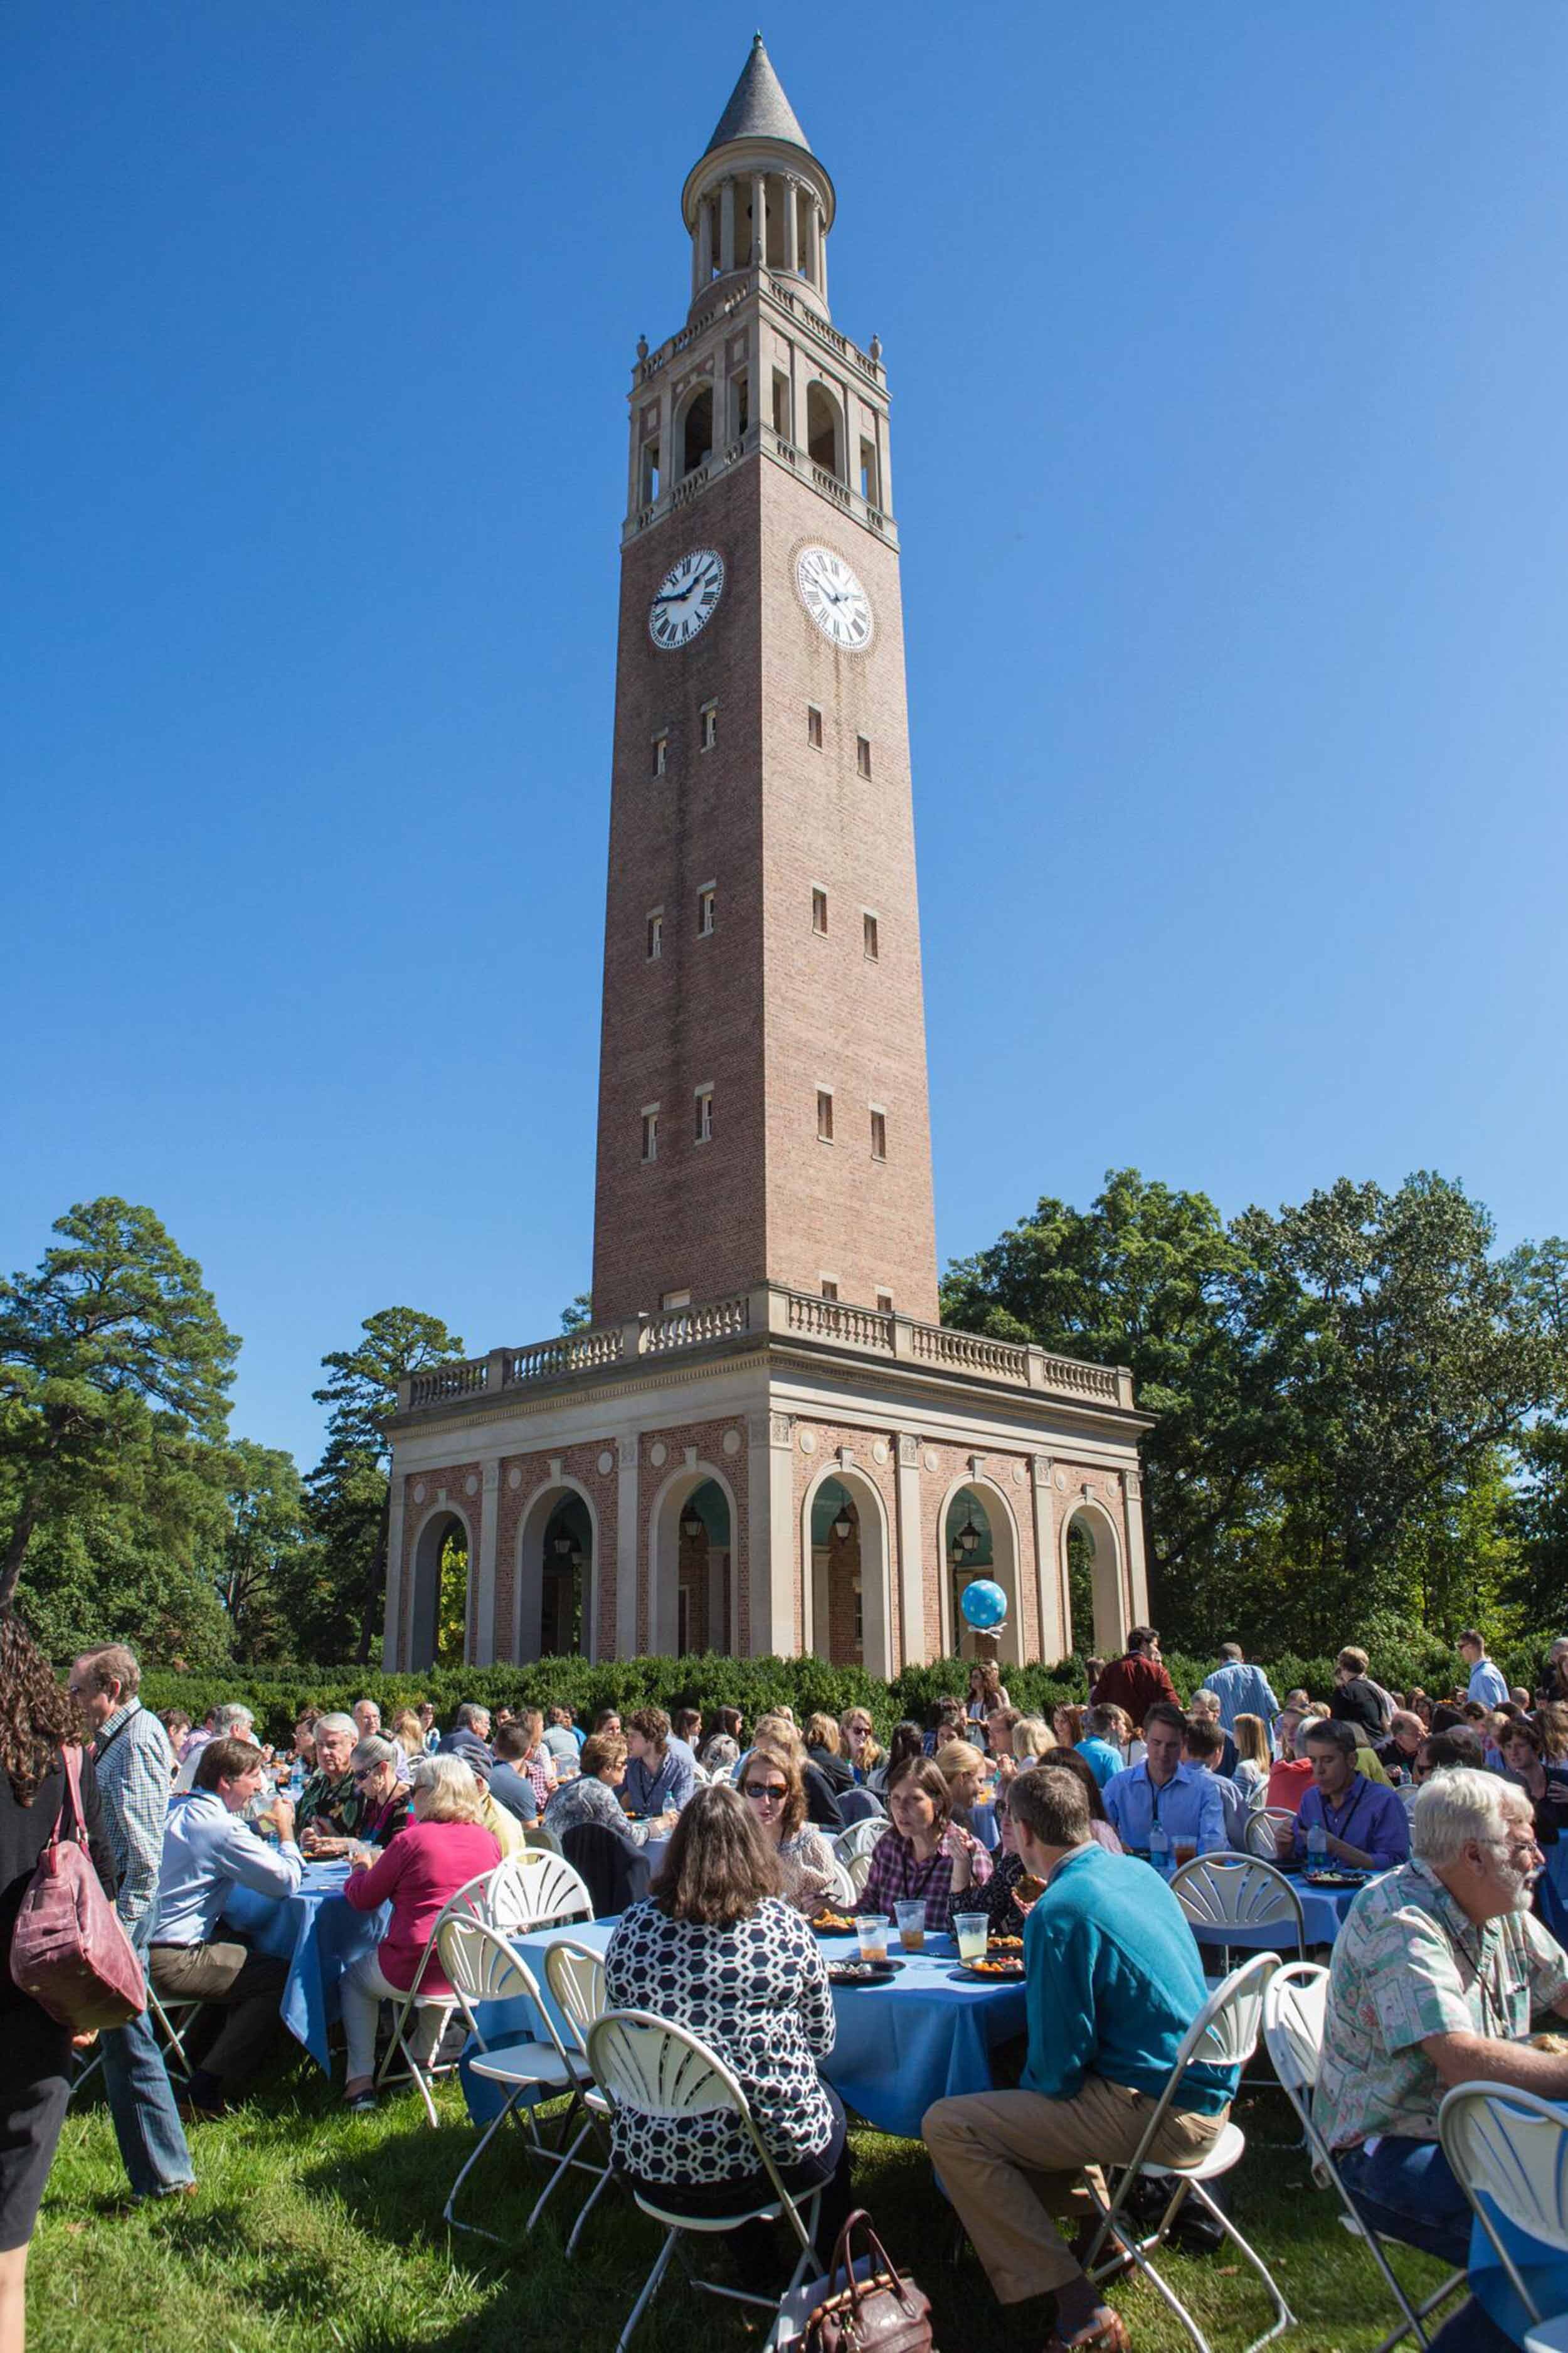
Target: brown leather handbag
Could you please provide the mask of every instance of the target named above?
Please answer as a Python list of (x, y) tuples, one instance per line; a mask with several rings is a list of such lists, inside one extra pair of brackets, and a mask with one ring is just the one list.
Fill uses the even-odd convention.
[[(851, 2212), (840, 2232), (828, 2279), (829, 2293), (807, 2317), (803, 2353), (931, 2353), (932, 2340), (929, 2300), (912, 2279), (900, 2274), (889, 2258), (864, 2209)], [(874, 2262), (874, 2269), (862, 2280), (855, 2277), (852, 2235), (860, 2225)]]
[[(104, 1894), (90, 1858), (81, 1799), (79, 1751), (68, 1743), (61, 1751), (67, 1782), (54, 1830), (38, 1860), (16, 1921), (10, 1957), (12, 1981), (58, 2022), (79, 2033), (119, 2026), (146, 2009), (146, 1989), (142, 1966), (110, 1899)], [(74, 1831), (68, 1821), (68, 1806), (75, 1813)]]

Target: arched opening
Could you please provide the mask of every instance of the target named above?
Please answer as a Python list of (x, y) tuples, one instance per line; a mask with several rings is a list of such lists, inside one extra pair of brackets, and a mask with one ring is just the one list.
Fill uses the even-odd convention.
[(892, 1674), (889, 1583), (889, 1547), (885, 1507), (875, 1484), (848, 1468), (828, 1468), (811, 1485), (803, 1505), (803, 1541), (805, 1558), (808, 1644), (816, 1655), (836, 1665), (859, 1664), (881, 1678)]
[[(1119, 1655), (1124, 1647), (1128, 1626), (1118, 1533), (1109, 1514), (1099, 1505), (1082, 1504), (1069, 1514), (1062, 1535), (1062, 1563), (1067, 1613), (1066, 1641), (1068, 1650), (1081, 1647), (1107, 1659)], [(1092, 1622), (1092, 1644), (1084, 1639)]]
[(735, 1588), (734, 1534), (737, 1519), (735, 1501), (726, 1478), (710, 1465), (690, 1463), (668, 1477), (656, 1497), (650, 1517), (647, 1621), (639, 1627), (639, 1646), (655, 1655), (679, 1656), (689, 1651), (732, 1651), (739, 1621)]
[(591, 1499), (576, 1483), (560, 1480), (539, 1490), (526, 1505), (520, 1526), (514, 1580), (510, 1655), (516, 1664), (548, 1656), (595, 1656), (597, 1602), (597, 1526)]
[(426, 1520), (417, 1535), (415, 1550), (408, 1664), (408, 1672), (417, 1672), (439, 1664), (461, 1664), (466, 1657), (469, 1567), (474, 1554), (469, 1531), (461, 1514), (440, 1506)]
[(847, 479), (842, 458), (842, 421), (838, 405), (824, 385), (815, 381), (807, 388), (806, 404), (807, 448), (812, 461), (841, 481)]
[(713, 395), (711, 385), (704, 385), (692, 398), (685, 412), (682, 434), (682, 474), (684, 478), (706, 464), (711, 456), (713, 446)]
[[(995, 1488), (976, 1482), (961, 1484), (952, 1493), (942, 1516), (945, 1633), (948, 1650), (965, 1659), (993, 1658), (1005, 1663), (1018, 1663), (1023, 1657), (1016, 1529), (1005, 1501)], [(980, 1632), (969, 1625), (962, 1611), (963, 1594), (970, 1584), (985, 1579), (996, 1582), (1007, 1597), (1008, 1608), (1004, 1624), (994, 1631)]]

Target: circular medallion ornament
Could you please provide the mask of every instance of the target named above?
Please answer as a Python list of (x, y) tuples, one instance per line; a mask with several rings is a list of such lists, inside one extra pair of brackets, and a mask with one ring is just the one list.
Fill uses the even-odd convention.
[(732, 1428), (724, 1433), (722, 1440), (722, 1449), (727, 1457), (735, 1457), (741, 1450), (742, 1440), (740, 1432)]
[(1021, 1462), (1015, 1465), (1013, 1473), (1015, 1483), (1020, 1486), (1026, 1484), (1026, 1473), (1025, 1465)]
[(602, 1450), (597, 1458), (597, 1468), (601, 1476), (607, 1476), (614, 1467), (614, 1456), (609, 1449)]
[(426, 1484), (419, 1482), (413, 1487), (413, 1499), (416, 1504), (422, 1504), (426, 1499)]
[(514, 1467), (508, 1472), (508, 1489), (515, 1493), (520, 1489), (522, 1482), (522, 1474), (521, 1469)]
[(651, 1464), (656, 1468), (662, 1467), (668, 1458), (668, 1448), (661, 1442), (656, 1441), (649, 1448), (649, 1458)]
[(724, 585), (725, 569), (721, 556), (712, 548), (696, 548), (679, 559), (665, 575), (649, 608), (648, 629), (655, 645), (663, 649), (677, 650), (690, 642), (708, 622), (719, 603)]
[(923, 1456), (923, 1464), (927, 1472), (933, 1473), (939, 1469), (939, 1458), (935, 1451), (927, 1449)]
[(868, 596), (849, 565), (831, 549), (814, 543), (802, 549), (795, 558), (795, 583), (805, 610), (818, 629), (840, 650), (864, 652), (874, 635), (874, 616)]
[(801, 1430), (800, 1439), (800, 1447), (803, 1453), (811, 1454), (816, 1451), (817, 1440), (816, 1432), (808, 1429)]
[(1065, 1493), (1068, 1485), (1067, 1476), (1064, 1472), (1058, 1470), (1055, 1474), (1055, 1484), (1058, 1491)]
[(465, 1493), (471, 1498), (479, 1493), (479, 1480), (474, 1475), (469, 1475), (465, 1481)]
[(889, 1448), (883, 1440), (876, 1440), (872, 1446), (873, 1460), (879, 1465), (885, 1464), (889, 1458)]

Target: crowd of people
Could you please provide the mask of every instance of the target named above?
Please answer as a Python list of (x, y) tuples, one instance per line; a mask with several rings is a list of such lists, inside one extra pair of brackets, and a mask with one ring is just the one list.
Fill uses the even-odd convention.
[[(1373, 1876), (1334, 1947), (1321, 2114), (1348, 2186), (1379, 2229), (1450, 2256), (1468, 2230), (1462, 2189), (1446, 2175), (1434, 2119), (1444, 2084), (1479, 2074), (1568, 2095), (1568, 2062), (1514, 2047), (1533, 2010), (1568, 2010), (1568, 1974), (1540, 1857), (1568, 1819), (1568, 1639), (1553, 1646), (1539, 1692), (1510, 1690), (1474, 1630), (1459, 1640), (1465, 1678), (1444, 1697), (1384, 1691), (1357, 1647), (1341, 1651), (1329, 1693), (1276, 1692), (1234, 1643), (1184, 1705), (1151, 1628), (1134, 1629), (1121, 1658), (1092, 1664), (1089, 1699), (1040, 1716), (1014, 1707), (994, 1662), (976, 1662), (966, 1691), (879, 1738), (869, 1709), (744, 1718), (737, 1708), (605, 1710), (580, 1725), (567, 1708), (459, 1706), (444, 1729), (429, 1706), (304, 1713), (282, 1752), (264, 1746), (243, 1703), (216, 1706), (201, 1724), (142, 1705), (138, 1660), (118, 1642), (83, 1652), (61, 1682), (13, 1617), (0, 1620), (0, 1929), (8, 1948), (23, 1889), (60, 1815), (64, 1750), (78, 1746), (91, 1858), (166, 2014), (180, 2016), (184, 2073), (176, 2089), (148, 2013), (102, 2035), (103, 2080), (132, 2201), (193, 2193), (192, 2133), (237, 2103), (279, 2043), (288, 1963), (230, 1922), (237, 1889), (266, 1904), (292, 1896), (310, 1861), (346, 1862), (348, 1905), (390, 1924), (340, 1984), (349, 2108), (374, 2107), (378, 2021), (424, 1967), (415, 2054), (428, 2060), (450, 1990), (426, 1947), (443, 1904), (542, 1827), (556, 1843), (593, 1839), (626, 1875), (606, 1962), (609, 2000), (688, 2027), (734, 2067), (786, 2185), (823, 2194), (824, 2253), (850, 2199), (844, 2110), (820, 2071), (834, 2044), (834, 2008), (809, 1915), (847, 1897), (832, 1840), (850, 1821), (879, 1823), (852, 1905), (862, 1914), (912, 1907), (931, 1933), (973, 1909), (1025, 1945), (1029, 2041), (1017, 2084), (938, 2103), (923, 2127), (941, 2179), (1001, 2300), (1048, 2297), (1048, 2345), (1119, 2347), (1125, 2332), (1041, 2207), (1081, 2168), (1130, 2156), (1205, 1993), (1197, 1947), (1163, 1873), (1201, 1854), (1258, 1851), (1257, 1820), (1282, 1862), (1330, 1862)], [(26, 2249), (79, 2056), (5, 1974), (0, 1997), (0, 2353), (17, 2353)], [(697, 2215), (734, 2203), (739, 2142), (616, 2112), (613, 2128), (621, 2169)], [(1194, 2163), (1224, 2126), (1235, 2082), (1198, 2069), (1170, 2106), (1156, 2159)], [(765, 2276), (769, 2240), (760, 2230), (736, 2249), (742, 2265)], [(1481, 2315), (1454, 2344), (1487, 2345)]]

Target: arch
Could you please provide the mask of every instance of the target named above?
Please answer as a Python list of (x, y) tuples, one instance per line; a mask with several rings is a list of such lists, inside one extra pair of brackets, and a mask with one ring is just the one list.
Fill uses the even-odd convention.
[(681, 456), (681, 479), (699, 470), (711, 456), (714, 446), (714, 398), (712, 382), (707, 381), (699, 385), (689, 396), (681, 413), (679, 446)]
[(468, 1512), (458, 1504), (438, 1500), (426, 1508), (416, 1529), (410, 1549), (413, 1567), (405, 1672), (422, 1672), (436, 1665), (439, 1611), (442, 1555), (454, 1524), (461, 1531), (468, 1548), (468, 1580), (464, 1614), (464, 1659), (468, 1657), (468, 1629), (478, 1562), (477, 1540)]
[(952, 1481), (944, 1496), (938, 1522), (942, 1637), (944, 1652), (967, 1657), (985, 1655), (958, 1610), (950, 1552), (949, 1522), (955, 1504), (967, 1493), (979, 1499), (989, 1526), (992, 1556), (986, 1571), (1008, 1596), (1008, 1614), (995, 1653), (1002, 1664), (1023, 1662), (1021, 1608), (1020, 1541), (1013, 1505), (1004, 1488), (984, 1473), (973, 1473)]
[(816, 378), (807, 386), (805, 409), (807, 449), (812, 460), (842, 482), (846, 480), (844, 420), (840, 405), (825, 382)]
[(819, 1565), (813, 1537), (813, 1511), (820, 1491), (831, 1481), (839, 1484), (853, 1505), (858, 1533), (861, 1614), (861, 1662), (868, 1673), (887, 1681), (894, 1674), (890, 1593), (891, 1550), (887, 1506), (879, 1485), (855, 1466), (831, 1461), (824, 1464), (808, 1483), (801, 1507), (801, 1546), (804, 1648), (828, 1658), (826, 1557)]
[(715, 1466), (699, 1459), (671, 1471), (657, 1491), (649, 1512), (647, 1557), (647, 1649), (653, 1655), (679, 1655), (681, 1516), (688, 1500), (710, 1481), (720, 1493), (727, 1511), (728, 1542), (721, 1545), (709, 1527), (709, 1559), (731, 1651), (738, 1624), (738, 1535), (740, 1517), (735, 1494), (726, 1475)]
[(1068, 1579), (1068, 1546), (1075, 1528), (1085, 1538), (1090, 1550), (1094, 1654), (1112, 1659), (1123, 1651), (1131, 1620), (1127, 1607), (1121, 1537), (1112, 1516), (1100, 1503), (1082, 1496), (1067, 1514), (1061, 1525), (1059, 1570), (1062, 1597), (1065, 1648), (1069, 1653), (1079, 1641), (1079, 1630), (1072, 1625)]
[(588, 1487), (565, 1472), (542, 1482), (531, 1492), (521, 1515), (514, 1557), (510, 1658), (518, 1665), (541, 1655), (545, 1566), (544, 1548), (549, 1527), (563, 1500), (574, 1499), (585, 1512), (588, 1529), (587, 1559), (584, 1569), (582, 1594), (583, 1653), (591, 1661), (596, 1657), (600, 1571), (600, 1535), (596, 1508)]

